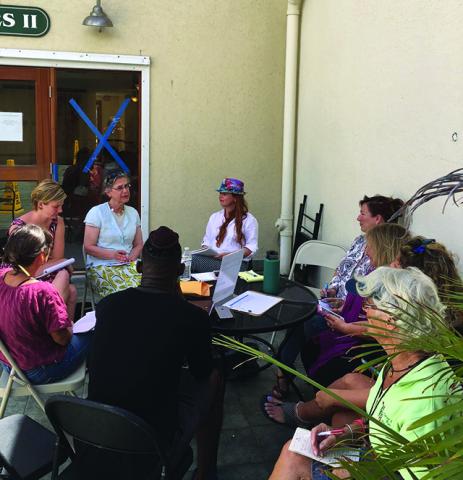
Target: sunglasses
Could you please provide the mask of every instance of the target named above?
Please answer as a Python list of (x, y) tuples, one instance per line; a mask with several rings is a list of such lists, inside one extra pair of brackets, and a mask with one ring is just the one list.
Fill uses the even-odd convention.
[(129, 183), (125, 183), (127, 184), (120, 185), (116, 187), (112, 187), (113, 190), (120, 191), (127, 189), (127, 190), (131, 188), (131, 184)]

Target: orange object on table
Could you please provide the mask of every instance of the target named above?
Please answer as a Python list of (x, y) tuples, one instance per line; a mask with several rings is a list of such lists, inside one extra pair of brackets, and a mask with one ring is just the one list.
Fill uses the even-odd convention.
[(208, 283), (199, 281), (180, 281), (180, 287), (183, 294), (195, 295), (202, 296), (210, 296), (210, 286)]

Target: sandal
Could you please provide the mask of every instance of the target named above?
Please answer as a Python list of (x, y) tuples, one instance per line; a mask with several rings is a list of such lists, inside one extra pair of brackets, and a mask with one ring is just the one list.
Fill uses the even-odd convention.
[(276, 384), (272, 388), (272, 396), (276, 399), (280, 400), (284, 400), (288, 397), (289, 393), (289, 382), (287, 377), (283, 374), (276, 374)]
[[(286, 425), (293, 428), (298, 427), (313, 427), (313, 422), (305, 421), (299, 418), (296, 411), (297, 403), (293, 402), (281, 402), (278, 404), (270, 401), (273, 397), (265, 395), (261, 399), (260, 406), (262, 412), (266, 418), (275, 423), (281, 425)], [(269, 403), (272, 403), (276, 406), (281, 407), (283, 415), (283, 422), (278, 421), (271, 417), (270, 417), (264, 405)]]

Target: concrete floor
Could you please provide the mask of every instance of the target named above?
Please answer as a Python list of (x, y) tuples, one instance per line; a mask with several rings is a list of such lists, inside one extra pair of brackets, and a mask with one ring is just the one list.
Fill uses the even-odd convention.
[[(273, 367), (250, 377), (227, 381), (225, 399), (223, 428), (220, 441), (218, 464), (218, 475), (220, 480), (262, 480), (267, 479), (277, 458), (282, 445), (292, 436), (293, 430), (287, 427), (277, 425), (264, 417), (260, 410), (260, 400), (262, 396), (270, 391), (275, 379)], [(8, 404), (6, 415), (10, 415), (14, 413), (25, 413), (45, 426), (52, 429), (46, 417), (31, 397), (22, 397), (16, 399), (12, 398)], [(66, 256), (76, 256), (77, 263), (81, 263), (80, 254), (81, 244), (75, 244), (66, 252)], [(83, 289), (83, 278), (73, 280), (77, 286), (81, 297)], [(310, 396), (310, 390), (304, 385), (298, 384), (306, 397)], [(79, 395), (85, 397), (87, 392), (85, 386)], [(270, 335), (263, 335), (268, 341)], [(188, 473), (185, 478), (190, 478)]]
[[(220, 480), (262, 480), (267, 479), (277, 458), (282, 445), (291, 437), (293, 430), (287, 427), (277, 425), (265, 418), (260, 410), (259, 402), (262, 395), (268, 392), (274, 383), (274, 374), (271, 368), (250, 377), (228, 381), (226, 387), (223, 428), (220, 441), (218, 464), (218, 475)], [(10, 415), (14, 413), (24, 413), (51, 430), (49, 422), (32, 397), (10, 398), (6, 414)], [(77, 395), (85, 397), (87, 392), (85, 386)], [(302, 385), (305, 395), (310, 392)], [(184, 476), (187, 480), (190, 474)], [(50, 475), (43, 478), (49, 479)]]

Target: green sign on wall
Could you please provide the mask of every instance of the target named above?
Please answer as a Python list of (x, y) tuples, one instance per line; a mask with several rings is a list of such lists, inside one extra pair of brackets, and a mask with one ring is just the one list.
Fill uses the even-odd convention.
[(44, 35), (49, 31), (50, 25), (50, 19), (48, 15), (43, 9), (35, 7), (16, 6), (0, 5), (0, 35), (26, 36), (39, 37)]

